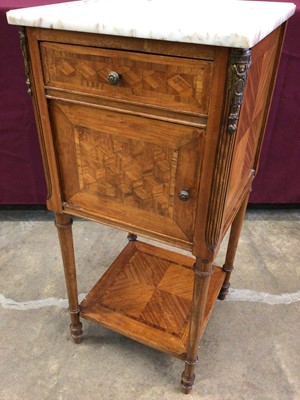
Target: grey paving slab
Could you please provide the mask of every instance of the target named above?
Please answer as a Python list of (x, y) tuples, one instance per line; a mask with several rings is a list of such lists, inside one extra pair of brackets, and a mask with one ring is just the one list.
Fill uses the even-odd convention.
[[(236, 294), (227, 301), (217, 303), (201, 343), (195, 390), (188, 396), (179, 393), (179, 383), (183, 362), (156, 351), (87, 321), (83, 321), (85, 334), (83, 342), (76, 346), (69, 337), (69, 319), (65, 301), (58, 301), (66, 297), (63, 273), (58, 244), (51, 213), (46, 212), (0, 211), (0, 327), (1, 331), (0, 346), (1, 359), (0, 368), (0, 400), (55, 400), (138, 399), (269, 400), (300, 400), (300, 320), (299, 316), (300, 300), (300, 212), (296, 210), (278, 211), (263, 211), (253, 210), (247, 213), (236, 261), (232, 284)], [(74, 236), (80, 293), (86, 293), (115, 258), (126, 242), (126, 233), (88, 221), (75, 220), (74, 225)], [(276, 305), (272, 305), (265, 301), (264, 293), (274, 295)], [(282, 304), (285, 293), (293, 293), (290, 304)], [(225, 251), (223, 246), (216, 260), (223, 263)], [(248, 289), (248, 302), (247, 298), (243, 289)], [(38, 304), (39, 299), (47, 302)]]

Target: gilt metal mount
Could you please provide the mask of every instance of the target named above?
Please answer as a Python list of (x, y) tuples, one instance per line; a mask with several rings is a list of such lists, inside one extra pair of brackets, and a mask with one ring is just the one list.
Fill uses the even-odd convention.
[(233, 48), (231, 50), (230, 57), (229, 86), (231, 91), (230, 96), (230, 101), (228, 121), (228, 133), (232, 135), (237, 131), (237, 128), (240, 111), (245, 87), (249, 68), (251, 63), (251, 49), (245, 49)]
[(32, 96), (32, 92), (30, 78), (30, 72), (29, 61), (27, 45), (25, 30), (25, 28), (24, 27), (20, 27), (19, 30), (20, 41), (22, 53), (24, 61), (25, 71), (26, 79), (27, 93)]

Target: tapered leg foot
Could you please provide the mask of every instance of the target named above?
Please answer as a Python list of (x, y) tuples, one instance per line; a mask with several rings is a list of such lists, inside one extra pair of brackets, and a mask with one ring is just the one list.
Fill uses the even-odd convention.
[(212, 260), (202, 259), (196, 256), (196, 261), (194, 265), (194, 281), (193, 298), (191, 314), (189, 335), (185, 363), (185, 368), (182, 374), (181, 385), (181, 389), (183, 393), (187, 394), (192, 390), (195, 379), (195, 367), (198, 359), (197, 355), (201, 336), (200, 328), (204, 318), (208, 291), (210, 281), (210, 277), (213, 272)]
[(229, 283), (226, 285), (222, 286), (222, 287), (218, 296), (219, 301), (220, 300), (224, 300), (229, 291), (230, 283)]
[(81, 342), (83, 333), (82, 327), (82, 323), (80, 321), (80, 310), (78, 305), (78, 308), (72, 311), (70, 307), (69, 310), (71, 320), (70, 329), (71, 335), (75, 343), (78, 344)]
[(182, 373), (181, 384), (181, 392), (185, 394), (189, 394), (191, 391), (194, 385), (195, 378), (195, 374), (192, 375), (191, 378), (188, 378), (184, 376), (185, 372)]
[(128, 233), (127, 238), (129, 241), (136, 241), (137, 239), (137, 235), (132, 233)]
[(225, 298), (227, 295), (229, 291), (230, 285), (229, 278), (230, 280), (231, 272), (234, 270), (233, 265), (229, 265), (231, 266), (225, 264), (224, 266), (223, 264), (223, 269), (226, 273), (226, 277), (220, 291), (218, 298), (220, 300), (225, 300)]
[(233, 265), (235, 258), (237, 248), (244, 218), (248, 201), (249, 194), (247, 194), (241, 205), (239, 210), (233, 221), (231, 228), (227, 250), (225, 262), (223, 266), (223, 269), (226, 274), (225, 279), (219, 294), (218, 299), (220, 300), (224, 300), (229, 291), (230, 285), (230, 280), (231, 274), (234, 268)]
[(181, 391), (186, 394), (190, 393), (194, 385), (195, 378), (195, 374), (194, 372), (196, 364), (198, 360), (198, 356), (197, 358), (191, 361), (187, 360), (185, 362), (185, 368), (182, 374), (181, 381)]
[(72, 233), (72, 221), (71, 217), (65, 214), (57, 214), (55, 216), (55, 223), (58, 233), (60, 243), (66, 283), (69, 305), (69, 310), (71, 322), (70, 329), (72, 337), (75, 343), (80, 343), (82, 335), (82, 325), (80, 321), (80, 311), (78, 301), (78, 295), (76, 275), (75, 262)]
[(83, 323), (79, 322), (76, 324), (70, 324), (70, 327), (71, 335), (75, 343), (77, 344), (81, 343), (83, 333), (82, 328), (82, 324)]

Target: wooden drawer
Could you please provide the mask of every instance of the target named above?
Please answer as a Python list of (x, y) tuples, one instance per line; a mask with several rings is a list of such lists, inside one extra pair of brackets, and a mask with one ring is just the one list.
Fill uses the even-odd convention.
[[(51, 100), (49, 106), (59, 164), (64, 204), (65, 209), (81, 212), (118, 226), (176, 239), (186, 242), (192, 242), (202, 155), (204, 130), (190, 127), (134, 116)], [(179, 193), (187, 187), (190, 197), (186, 202), (179, 199)]]
[[(118, 100), (124, 103), (138, 103), (157, 108), (167, 109), (179, 112), (200, 115), (207, 115), (209, 103), (213, 61), (199, 60), (177, 57), (173, 57), (124, 51), (46, 42), (41, 42), (40, 46), (44, 79), (44, 83), (47, 88), (55, 88), (67, 91), (73, 91), (85, 94)], [(116, 71), (122, 78), (117, 85), (110, 85), (107, 80), (110, 71)]]

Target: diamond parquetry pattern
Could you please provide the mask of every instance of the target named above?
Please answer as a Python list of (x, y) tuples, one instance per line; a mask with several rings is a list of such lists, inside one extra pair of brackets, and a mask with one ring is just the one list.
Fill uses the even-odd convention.
[(101, 306), (122, 314), (175, 336), (181, 338), (188, 322), (192, 301), (193, 273), (192, 269), (184, 266), (175, 264), (170, 261), (137, 251), (125, 267), (115, 279), (99, 300)]

